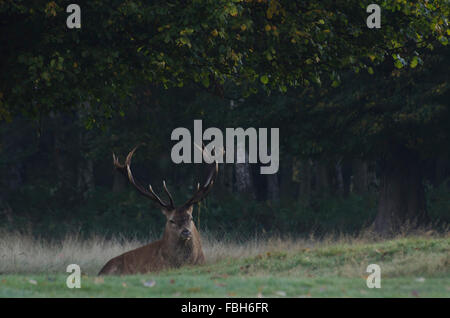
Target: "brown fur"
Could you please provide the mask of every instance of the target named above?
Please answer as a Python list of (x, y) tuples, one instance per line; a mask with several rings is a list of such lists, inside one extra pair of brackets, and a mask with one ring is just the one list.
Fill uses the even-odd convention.
[[(108, 261), (100, 271), (98, 275), (124, 275), (154, 272), (166, 269), (179, 267), (185, 265), (195, 265), (204, 263), (204, 256), (202, 248), (200, 235), (191, 219), (192, 207), (186, 211), (179, 210), (171, 213), (166, 211), (165, 213), (168, 219), (162, 239), (151, 243), (120, 255)], [(180, 232), (184, 229), (188, 229), (191, 233), (191, 238), (187, 240), (180, 238)], [(174, 219), (177, 220), (177, 224), (173, 224), (169, 221)], [(189, 218), (186, 222), (186, 217)]]

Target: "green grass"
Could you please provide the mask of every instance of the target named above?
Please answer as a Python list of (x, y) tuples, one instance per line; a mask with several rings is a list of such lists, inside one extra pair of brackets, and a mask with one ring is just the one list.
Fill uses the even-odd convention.
[[(12, 273), (0, 275), (0, 297), (450, 297), (450, 238), (446, 237), (435, 238), (425, 237), (404, 237), (396, 239), (374, 243), (362, 240), (342, 240), (335, 242), (319, 242), (307, 244), (278, 244), (266, 249), (258, 248), (263, 252), (253, 255), (216, 257), (203, 266), (189, 267), (154, 274), (127, 276), (109, 276), (98, 278), (92, 273), (82, 275), (80, 289), (70, 289), (66, 287), (66, 279), (65, 268), (58, 272), (53, 271), (45, 273), (34, 272), (26, 274)], [(381, 266), (381, 289), (369, 289), (366, 285), (366, 267), (373, 263)]]
[[(247, 277), (240, 275), (220, 278), (216, 278), (212, 275), (201, 274), (193, 277), (184, 273), (170, 274), (121, 277), (108, 277), (102, 282), (96, 282), (95, 277), (83, 277), (81, 289), (68, 289), (65, 284), (66, 277), (62, 275), (51, 276), (41, 275), (28, 276), (14, 275), (2, 278), (0, 297), (449, 297), (450, 291), (450, 278), (428, 278), (423, 282), (418, 282), (415, 277), (390, 278), (383, 279), (380, 289), (368, 289), (365, 280), (361, 278), (323, 277), (318, 278), (275, 276), (255, 276)], [(143, 282), (150, 279), (154, 279), (156, 283), (153, 287), (145, 287)], [(31, 277), (37, 282), (36, 286), (29, 283)]]

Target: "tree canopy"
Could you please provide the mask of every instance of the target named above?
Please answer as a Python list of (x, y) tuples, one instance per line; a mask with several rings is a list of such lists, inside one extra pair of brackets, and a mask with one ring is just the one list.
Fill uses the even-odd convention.
[(224, 82), (231, 81), (241, 86), (246, 96), (261, 87), (284, 92), (291, 86), (306, 86), (312, 83), (338, 86), (341, 81), (341, 70), (373, 73), (376, 66), (386, 61), (400, 68), (407, 66), (415, 67), (422, 62), (423, 51), (448, 42), (449, 31), (448, 24), (449, 2), (444, 0), (424, 1), (381, 1), (381, 29), (369, 29), (366, 24), (367, 15), (366, 8), (372, 1), (292, 1), (268, 0), (114, 1), (84, 1), (79, 3), (81, 8), (81, 29), (66, 28), (66, 2), (42, 0), (32, 2), (5, 0), (0, 2), (1, 31), (0, 49), (2, 73), (0, 77), (0, 117), (5, 120), (18, 113), (24, 113), (34, 118), (51, 111), (76, 108), (88, 101), (92, 115), (111, 117), (113, 113), (122, 113), (127, 100), (136, 84), (147, 82), (161, 84), (166, 87), (178, 87), (188, 84), (197, 83), (220, 95)]

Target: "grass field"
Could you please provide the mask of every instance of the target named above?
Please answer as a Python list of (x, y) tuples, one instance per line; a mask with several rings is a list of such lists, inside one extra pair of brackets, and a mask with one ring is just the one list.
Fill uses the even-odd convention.
[[(203, 266), (189, 267), (153, 274), (117, 277), (96, 277), (96, 273), (108, 258), (143, 243), (135, 241), (128, 242), (106, 241), (96, 238), (85, 241), (72, 237), (58, 243), (47, 243), (14, 234), (4, 234), (0, 244), (0, 254), (2, 258), (0, 265), (0, 297), (450, 297), (450, 236), (413, 236), (373, 242), (370, 238), (346, 238), (317, 240), (255, 240), (242, 243), (222, 242), (205, 238), (205, 252), (208, 262)], [(83, 272), (80, 289), (69, 289), (66, 285), (66, 266), (73, 263), (79, 264)], [(381, 266), (381, 289), (369, 289), (366, 284), (366, 267), (373, 263)]]

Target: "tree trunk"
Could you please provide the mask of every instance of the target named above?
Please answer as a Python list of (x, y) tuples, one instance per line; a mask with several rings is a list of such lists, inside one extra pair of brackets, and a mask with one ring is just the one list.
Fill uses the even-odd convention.
[(117, 193), (123, 192), (126, 188), (127, 182), (126, 183), (126, 178), (120, 172), (115, 169), (113, 171), (113, 177), (112, 192)]
[(271, 175), (267, 175), (267, 194), (268, 200), (275, 202), (278, 202), (280, 199), (280, 191), (279, 186), (278, 175), (276, 174), (269, 174)]
[(242, 155), (246, 157), (242, 158), (238, 158), (245, 163), (237, 163), (234, 165), (235, 175), (235, 188), (238, 193), (245, 193), (249, 195), (253, 198), (255, 198), (255, 193), (252, 180), (251, 167), (248, 161), (248, 152), (246, 151), (239, 154), (239, 152), (235, 150), (235, 161), (237, 162), (238, 155)]
[[(57, 173), (56, 172), (57, 178), (56, 184), (58, 191), (69, 191), (68, 188), (73, 184), (72, 175), (72, 169), (71, 165), (67, 163), (69, 159), (67, 152), (68, 145), (73, 141), (69, 139), (64, 129), (60, 127), (56, 126), (54, 133), (53, 131), (54, 147), (53, 149), (54, 153), (54, 163)], [(56, 121), (61, 120), (65, 124), (64, 128), (69, 125), (68, 120), (62, 116), (51, 116)]]
[(330, 192), (330, 183), (327, 166), (326, 164), (320, 161), (316, 161), (315, 168), (315, 173), (316, 171), (315, 178), (315, 191), (318, 196), (322, 197), (326, 197)]
[(280, 166), (279, 176), (278, 180), (279, 186), (279, 191), (282, 196), (289, 198), (295, 197), (297, 193), (295, 192), (296, 188), (293, 179), (293, 160), (291, 156), (285, 155), (283, 162)]
[(336, 173), (337, 189), (337, 193), (342, 196), (344, 195), (344, 181), (342, 165), (342, 159), (340, 159), (336, 162), (335, 167)]
[(353, 191), (358, 194), (363, 194), (367, 192), (368, 190), (369, 179), (368, 172), (368, 167), (367, 163), (358, 159), (357, 159), (353, 161)]
[(233, 169), (235, 167), (229, 164), (223, 164), (223, 177), (225, 190), (226, 188), (228, 192), (231, 193), (233, 192)]
[(402, 226), (415, 226), (420, 225), (428, 220), (420, 162), (418, 154), (410, 150), (397, 148), (393, 153), (391, 157), (382, 163), (378, 209), (378, 213), (374, 222), (374, 230), (383, 235), (395, 234)]
[(78, 178), (77, 183), (78, 192), (82, 194), (84, 198), (85, 197), (92, 193), (95, 187), (94, 176), (94, 164), (92, 159), (88, 158), (82, 158), (82, 161), (79, 163), (77, 177)]
[(299, 192), (299, 196), (301, 199), (306, 201), (310, 199), (311, 194), (312, 178), (312, 170), (313, 168), (311, 160), (298, 160), (293, 168), (298, 171), (298, 175), (294, 174), (295, 179), (300, 183)]
[(433, 186), (438, 187), (448, 178), (449, 174), (449, 160), (447, 156), (446, 155), (442, 155), (435, 159), (435, 176), (433, 179)]
[[(94, 162), (92, 156), (92, 149), (93, 147), (90, 142), (94, 137), (93, 131), (87, 130), (81, 125), (84, 117), (84, 111), (80, 109), (77, 113), (77, 118), (79, 126), (77, 131), (78, 137), (78, 147), (80, 154), (78, 160), (77, 183), (77, 192), (86, 198), (92, 193), (95, 187), (94, 168)], [(86, 107), (90, 107), (88, 103), (85, 103)]]

